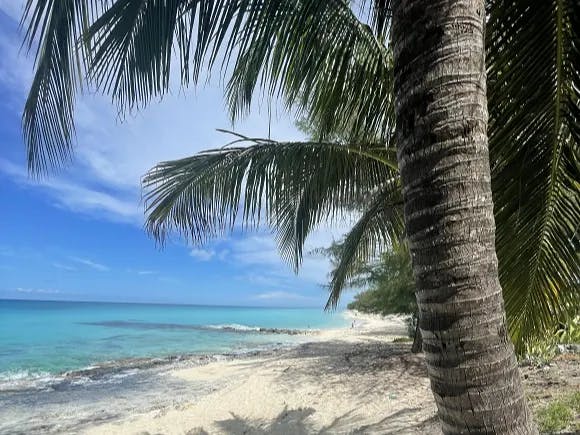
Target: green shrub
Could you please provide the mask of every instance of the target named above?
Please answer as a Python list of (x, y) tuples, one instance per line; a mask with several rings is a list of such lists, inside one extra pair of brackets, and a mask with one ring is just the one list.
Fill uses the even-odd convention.
[(564, 344), (573, 344), (580, 343), (580, 315), (576, 315), (567, 319), (563, 322), (561, 326), (556, 333), (556, 338), (559, 343)]
[(544, 339), (540, 339), (529, 341), (525, 344), (525, 358), (530, 361), (536, 364), (544, 364), (550, 361), (556, 356), (557, 352), (557, 345), (556, 341), (551, 338)]
[(525, 344), (525, 358), (533, 362), (542, 364), (550, 361), (558, 354), (558, 344), (573, 344), (580, 343), (580, 315), (575, 315), (562, 320), (559, 328), (555, 331), (549, 332), (543, 337), (530, 340)]

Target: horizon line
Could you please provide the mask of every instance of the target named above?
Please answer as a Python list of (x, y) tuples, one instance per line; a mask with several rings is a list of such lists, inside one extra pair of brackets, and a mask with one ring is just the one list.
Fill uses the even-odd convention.
[[(319, 309), (324, 312), (327, 312), (322, 304), (320, 307), (314, 306), (287, 306), (243, 305), (206, 304), (198, 303), (159, 302), (114, 301), (92, 300), (38, 299), (27, 299), (4, 297), (0, 297), (0, 301), (38, 302), (53, 302), (76, 303), (90, 303), (136, 305), (151, 305), (174, 306), (189, 306), (215, 308), (248, 308), (271, 309)], [(329, 313), (341, 311), (339, 309), (335, 309), (337, 310), (328, 311)]]

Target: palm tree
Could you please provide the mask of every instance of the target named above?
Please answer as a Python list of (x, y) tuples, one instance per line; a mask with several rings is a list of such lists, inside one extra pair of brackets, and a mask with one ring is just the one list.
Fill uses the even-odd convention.
[[(237, 56), (227, 88), (233, 117), (248, 107), (259, 79), (284, 94), (287, 104), (304, 111), (323, 137), (337, 132), (347, 146), (333, 149), (350, 154), (362, 147), (372, 163), (387, 144), (393, 146), (392, 57), (381, 37), (389, 28), (384, 24), (389, 4), (377, 4), (374, 35), (341, 1), (287, 2), (283, 8), (274, 0), (215, 3), (213, 8), (198, 10), (207, 26), (200, 28), (196, 45), (190, 28), (198, 11), (194, 2), (176, 2), (173, 7), (139, 1), (119, 1), (104, 14), (102, 2), (55, 2), (47, 0), (27, 5), (29, 45), (44, 28), (38, 55), (37, 72), (26, 107), (24, 121), (31, 170), (41, 172), (71, 156), (74, 126), (73, 103), (83, 68), (89, 68), (94, 82), (115, 96), (122, 108), (129, 109), (166, 90), (171, 59), (167, 54), (173, 40), (168, 36), (176, 34), (184, 85), (198, 78), (205, 54), (211, 64), (217, 60), (220, 41), (229, 48), (223, 56)], [(495, 212), (498, 224), (497, 249), (511, 336), (520, 354), (527, 340), (550, 330), (580, 304), (578, 292), (573, 291), (579, 276), (577, 220), (580, 208), (578, 196), (578, 120), (576, 75), (578, 22), (571, 4), (545, 2), (542, 8), (530, 8), (527, 1), (490, 3), (488, 10), (488, 67), (490, 79), (490, 145)], [(391, 228), (400, 227), (400, 213), (384, 204), (377, 208), (383, 180), (393, 177), (392, 164), (372, 189), (368, 183), (350, 186), (350, 196), (364, 192), (369, 205), (347, 239), (343, 260), (331, 278), (329, 307), (335, 305), (348, 278), (352, 261), (370, 258), (389, 244), (394, 231), (381, 229), (391, 216), (396, 219)], [(349, 198), (325, 185), (326, 179), (318, 176), (304, 192), (301, 212), (278, 222), (282, 252), (296, 267), (300, 262), (303, 241), (316, 224), (353, 207), (343, 201)], [(154, 212), (153, 204), (170, 204), (150, 196), (150, 229), (157, 235), (176, 227), (197, 241), (218, 230), (226, 230), (238, 207), (219, 209), (229, 217), (196, 216), (197, 208), (179, 209), (188, 214)], [(178, 182), (182, 189), (196, 189), (195, 183), (187, 184), (191, 160), (163, 164), (146, 178), (148, 188), (159, 182), (175, 185), (170, 176), (187, 177)], [(162, 13), (179, 17), (162, 39), (150, 39), (148, 31)], [(234, 23), (245, 44), (226, 39), (227, 30), (211, 37), (211, 26), (226, 27)], [(74, 44), (85, 33), (98, 42), (95, 52)], [(250, 150), (228, 165), (214, 166), (228, 171), (232, 164), (251, 165)], [(250, 21), (236, 22), (236, 10), (257, 10)], [(231, 159), (237, 150), (213, 151), (214, 159)], [(308, 143), (284, 148), (284, 152), (307, 153)], [(257, 38), (251, 39), (251, 29), (272, 21)], [(249, 203), (260, 201), (247, 195), (257, 190), (247, 186), (244, 199)], [(190, 222), (208, 234), (191, 234)], [(523, 29), (535, 28), (533, 45)], [(325, 172), (342, 169), (326, 160)], [(281, 147), (268, 145), (271, 160)], [(539, 52), (545, 60), (541, 69), (535, 68)], [(380, 160), (395, 163), (393, 155), (379, 155)], [(365, 159), (358, 159), (359, 171), (365, 174)], [(329, 23), (324, 26), (299, 26), (311, 22)], [(202, 203), (220, 200), (209, 194)], [(326, 191), (326, 199), (310, 195)], [(250, 141), (253, 146), (274, 142)], [(154, 192), (167, 193), (168, 189), (150, 189)], [(143, 16), (152, 21), (149, 27), (144, 24)], [(243, 216), (256, 225), (250, 213)], [(282, 221), (293, 228), (280, 228)], [(531, 101), (538, 110), (528, 110)], [(345, 46), (334, 43), (344, 39)], [(179, 164), (189, 165), (177, 171)]]
[[(358, 200), (368, 185), (368, 207), (352, 232), (362, 241), (351, 249), (364, 257), (391, 235), (393, 207), (399, 203), (396, 171), (385, 163), (367, 178), (366, 167), (345, 162), (355, 154), (359, 163), (375, 149), (393, 140), (392, 57), (385, 43), (389, 33), (390, 1), (377, 1), (372, 21), (376, 31), (360, 22), (343, 0), (295, 1), (256, 0), (222, 1), (168, 0), (164, 1), (120, 0), (113, 2), (45, 0), (27, 3), (28, 40), (30, 47), (38, 40), (37, 70), (23, 119), (31, 171), (41, 172), (71, 156), (74, 127), (74, 97), (85, 74), (98, 89), (111, 93), (122, 109), (130, 109), (168, 90), (172, 46), (177, 47), (184, 85), (197, 80), (203, 65), (213, 66), (220, 57), (233, 72), (226, 87), (233, 118), (248, 109), (255, 88), (263, 85), (270, 93), (283, 95), (287, 104), (309, 115), (326, 132), (348, 130), (351, 146), (335, 145), (328, 155), (319, 143), (286, 146), (286, 166), (295, 147), (302, 157), (297, 168), (265, 164), (276, 158), (246, 159), (249, 165), (257, 161), (268, 174), (248, 176), (243, 192), (264, 195), (244, 204), (243, 217), (248, 223), (259, 223), (261, 216), (280, 229), (289, 229), (278, 238), (285, 253), (299, 259), (302, 241), (315, 224), (340, 210), (334, 200)], [(574, 220), (578, 215), (578, 61), (578, 19), (573, 0), (548, 1), (539, 9), (532, 1), (490, 2), (487, 14), (480, 3), (480, 17), (489, 16), (488, 48), (491, 111), (490, 146), (495, 171), (504, 176), (493, 179), (508, 183), (496, 198), (496, 212), (507, 224), (498, 228), (498, 250), (506, 259), (500, 266), (500, 276), (512, 295), (506, 294), (506, 307), (515, 311), (521, 324), (538, 331), (562, 305), (562, 299), (573, 300), (572, 283), (577, 282), (578, 272)], [(228, 228), (236, 214), (243, 178), (231, 178), (235, 185), (201, 183), (194, 171), (203, 170), (194, 159), (161, 165), (149, 178), (163, 182), (152, 190), (150, 222), (153, 233), (161, 236), (174, 227), (198, 241), (206, 234)], [(333, 180), (329, 187), (308, 182), (309, 157), (329, 157), (312, 179), (320, 181)], [(218, 170), (229, 166), (216, 152), (201, 157)], [(242, 159), (260, 153), (255, 149), (232, 151)], [(443, 338), (430, 337), (431, 345), (448, 345)], [(441, 399), (442, 416), (449, 414), (449, 402)], [(366, 178), (358, 190), (349, 182)], [(272, 168), (283, 168), (283, 173), (272, 175)], [(524, 108), (532, 100), (536, 111)], [(403, 185), (409, 182), (402, 169)], [(217, 202), (206, 202), (215, 195)], [(279, 183), (266, 186), (259, 182)]]
[(486, 18), (484, 0), (428, 2), (424, 0), (394, 1), (392, 22), (397, 118), (397, 151), (403, 191), (405, 223), (412, 260), (423, 345), (431, 383), (444, 433), (463, 433), (467, 427), (473, 433), (534, 433), (535, 429), (526, 403), (513, 349), (508, 337), (495, 249), (495, 231), (487, 134), (486, 74), (484, 40)]

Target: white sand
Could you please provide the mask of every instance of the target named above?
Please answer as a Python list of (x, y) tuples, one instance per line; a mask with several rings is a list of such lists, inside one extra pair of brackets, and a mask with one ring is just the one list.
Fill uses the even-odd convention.
[(391, 317), (386, 319), (358, 314), (354, 319), (356, 323), (355, 328), (328, 330), (309, 338), (310, 342), (272, 356), (211, 363), (203, 366), (171, 370), (170, 375), (193, 386), (201, 382), (211, 382), (214, 390), (196, 401), (133, 416), (128, 419), (91, 427), (85, 432), (91, 434), (351, 434), (392, 433), (401, 434), (414, 433), (429, 434), (438, 432), (434, 402), (431, 394), (422, 356), (410, 354), (410, 344), (391, 343), (394, 336), (404, 334), (405, 327), (401, 318)]

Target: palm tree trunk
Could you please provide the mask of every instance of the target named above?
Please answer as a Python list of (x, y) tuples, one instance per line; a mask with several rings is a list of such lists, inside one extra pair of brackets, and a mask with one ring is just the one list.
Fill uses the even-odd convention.
[(512, 345), (507, 336), (505, 313), (498, 276), (487, 133), (486, 72), (484, 54), (485, 0), (395, 0), (393, 4), (392, 34), (395, 64), (398, 160), (403, 186), (406, 229), (412, 257), (423, 344), (430, 379), (444, 433), (537, 434), (527, 406)]

